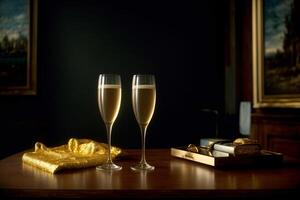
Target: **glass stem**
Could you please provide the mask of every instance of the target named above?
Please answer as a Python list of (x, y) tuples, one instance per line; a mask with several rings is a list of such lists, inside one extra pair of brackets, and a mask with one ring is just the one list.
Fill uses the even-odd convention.
[(146, 134), (147, 126), (140, 126), (141, 134), (142, 148), (142, 152), (141, 161), (139, 162), (143, 163), (146, 163), (145, 154), (145, 148)]
[(112, 164), (111, 151), (111, 138), (112, 124), (108, 124), (107, 122), (106, 127), (107, 133), (108, 149), (108, 156), (107, 163), (108, 163)]

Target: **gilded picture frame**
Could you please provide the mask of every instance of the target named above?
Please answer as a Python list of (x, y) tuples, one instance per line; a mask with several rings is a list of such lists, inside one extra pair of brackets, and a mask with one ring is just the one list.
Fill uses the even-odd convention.
[(275, 108), (300, 108), (300, 33), (299, 29), (300, 19), (300, 3), (294, 0), (280, 1), (270, 0), (266, 1), (262, 0), (252, 0), (252, 14), (253, 68), (253, 108), (260, 108), (268, 107)]
[(0, 22), (0, 95), (37, 95), (37, 39), (38, 7), (38, 0), (0, 0), (0, 11), (1, 15)]

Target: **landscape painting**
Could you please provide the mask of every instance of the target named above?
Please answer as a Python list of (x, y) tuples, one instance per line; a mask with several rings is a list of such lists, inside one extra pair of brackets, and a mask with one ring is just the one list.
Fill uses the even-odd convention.
[(37, 14), (35, 1), (25, 0), (0, 0), (0, 95), (34, 95), (36, 92), (36, 14)]
[(264, 2), (264, 24), (265, 54), (264, 61), (265, 71), (265, 95), (300, 95), (300, 2), (296, 0), (269, 0)]
[(254, 57), (253, 64), (254, 69), (253, 73), (254, 87), (254, 103), (256, 107), (300, 107), (300, 0), (253, 0), (253, 59)]

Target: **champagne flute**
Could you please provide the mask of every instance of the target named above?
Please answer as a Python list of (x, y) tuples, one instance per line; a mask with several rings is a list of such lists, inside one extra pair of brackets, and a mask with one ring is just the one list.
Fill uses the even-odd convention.
[(113, 163), (111, 156), (111, 137), (112, 127), (118, 114), (120, 108), (121, 100), (121, 79), (119, 75), (113, 74), (101, 74), (99, 75), (98, 86), (98, 104), (101, 115), (102, 118), (105, 124), (107, 133), (108, 149), (108, 155), (106, 163), (96, 167), (96, 169), (101, 170), (120, 170), (123, 168)]
[(134, 75), (132, 83), (132, 101), (133, 109), (135, 116), (140, 128), (141, 133), (142, 149), (142, 153), (140, 162), (136, 165), (130, 168), (133, 170), (147, 170), (149, 171), (154, 170), (155, 167), (148, 164), (145, 157), (145, 152), (146, 132), (147, 128), (153, 115), (155, 109), (156, 99), (156, 90), (155, 79), (154, 75)]

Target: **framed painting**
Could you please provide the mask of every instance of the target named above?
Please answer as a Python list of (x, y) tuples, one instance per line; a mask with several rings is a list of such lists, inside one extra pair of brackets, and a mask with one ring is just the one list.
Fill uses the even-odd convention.
[(36, 82), (37, 78), (37, 24), (37, 0), (0, 0), (0, 95), (36, 95), (36, 90), (37, 86)]
[(254, 108), (269, 107), (294, 108), (300, 108), (300, 0), (253, 0), (252, 8), (253, 54), (253, 102)]

